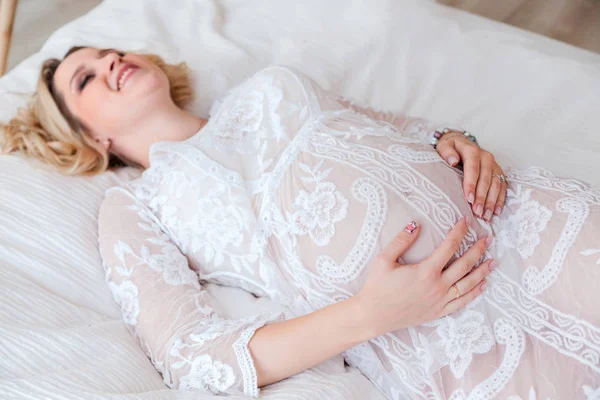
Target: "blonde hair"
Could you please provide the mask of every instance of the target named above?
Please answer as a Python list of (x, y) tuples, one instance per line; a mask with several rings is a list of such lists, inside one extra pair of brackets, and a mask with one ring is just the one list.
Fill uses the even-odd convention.
[[(85, 126), (68, 109), (61, 94), (55, 90), (53, 82), (55, 73), (62, 60), (58, 59), (48, 59), (43, 64), (36, 90), (27, 106), (20, 108), (15, 116), (6, 124), (1, 125), (0, 142), (0, 152), (5, 154), (19, 152), (27, 156), (36, 158), (56, 168), (61, 172), (68, 175), (95, 175), (116, 167), (127, 165), (123, 160), (113, 154), (107, 153), (104, 147), (87, 134)], [(185, 63), (167, 64), (160, 56), (152, 54), (139, 54), (164, 71), (169, 81), (171, 98), (178, 107), (183, 108), (192, 101), (192, 89), (190, 84), (189, 71)], [(85, 47), (73, 47), (65, 54), (64, 59), (74, 52)]]

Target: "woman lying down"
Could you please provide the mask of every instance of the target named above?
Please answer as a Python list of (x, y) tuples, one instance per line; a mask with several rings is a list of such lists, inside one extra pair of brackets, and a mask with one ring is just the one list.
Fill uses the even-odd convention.
[[(289, 68), (272, 67), (262, 70), (228, 93), (208, 121), (184, 110), (192, 96), (185, 65), (168, 65), (160, 57), (86, 47), (71, 49), (62, 61), (54, 59), (44, 62), (38, 89), (30, 105), (4, 127), (3, 149), (41, 159), (68, 174), (96, 174), (128, 164), (145, 170), (140, 178), (107, 191), (99, 216), (99, 244), (109, 287), (126, 323), (170, 388), (258, 397), (260, 388), (314, 366), (338, 354), (361, 371), (390, 399), (582, 399), (600, 392), (600, 266), (600, 193), (574, 180), (561, 180), (538, 168), (506, 173), (469, 133), (451, 128), (434, 130), (423, 120), (396, 116), (358, 107), (320, 88), (313, 80)], [(235, 286), (283, 305), (286, 313), (226, 319), (200, 282)]]

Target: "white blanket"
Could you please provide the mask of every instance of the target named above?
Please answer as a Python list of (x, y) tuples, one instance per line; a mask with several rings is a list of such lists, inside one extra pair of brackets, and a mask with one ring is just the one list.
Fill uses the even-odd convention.
[[(301, 1), (253, 0), (106, 0), (92, 12), (57, 31), (39, 52), (0, 80), (0, 120), (8, 120), (33, 90), (42, 59), (62, 56), (71, 45), (80, 44), (159, 53), (171, 61), (186, 60), (194, 72), (197, 99), (192, 109), (206, 117), (213, 101), (223, 95), (227, 89), (268, 64), (293, 65), (329, 89), (371, 105), (468, 128), (502, 163), (522, 167), (540, 165), (558, 174), (600, 185), (600, 136), (596, 131), (600, 125), (600, 56), (430, 2), (414, 0)], [(131, 170), (90, 179), (62, 177), (39, 165), (12, 156), (0, 158), (0, 399), (109, 399), (201, 399), (213, 397), (168, 390), (133, 338), (129, 336), (105, 284), (96, 245), (96, 214), (105, 188), (136, 174)], [(379, 393), (357, 370), (345, 367), (339, 356), (327, 363), (262, 390), (263, 397), (274, 399), (381, 399)], [(210, 285), (209, 289), (234, 316), (277, 306), (264, 299), (257, 299), (241, 290)]]

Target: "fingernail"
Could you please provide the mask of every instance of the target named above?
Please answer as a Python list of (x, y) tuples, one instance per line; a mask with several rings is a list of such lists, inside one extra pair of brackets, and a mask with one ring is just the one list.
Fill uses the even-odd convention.
[(474, 200), (474, 195), (473, 193), (469, 193), (468, 200), (470, 204), (473, 204)]
[(492, 213), (491, 209), (486, 209), (484, 216), (484, 219), (487, 221), (489, 221), (492, 215)]
[(417, 223), (415, 221), (411, 221), (404, 229), (407, 233), (412, 234), (416, 231), (417, 227)]
[(466, 216), (465, 219), (466, 225), (469, 226), (470, 226), (470, 225), (472, 221), (472, 217), (470, 216)]
[(499, 216), (501, 214), (502, 210), (503, 209), (499, 206), (498, 205), (495, 209), (495, 214)]
[(486, 289), (487, 285), (487, 281), (485, 279), (481, 285), (481, 289), (482, 291)]
[(475, 213), (477, 216), (481, 217), (483, 211), (483, 207), (480, 203), (479, 205), (477, 205)]
[(447, 160), (448, 164), (452, 165), (458, 161), (458, 159), (454, 156), (450, 156)]
[(491, 273), (494, 269), (495, 269), (497, 265), (495, 260), (491, 260), (493, 261), (489, 264), (489, 269)]
[(485, 242), (486, 248), (489, 248), (491, 244), (493, 239), (492, 238), (491, 236), (487, 236)]

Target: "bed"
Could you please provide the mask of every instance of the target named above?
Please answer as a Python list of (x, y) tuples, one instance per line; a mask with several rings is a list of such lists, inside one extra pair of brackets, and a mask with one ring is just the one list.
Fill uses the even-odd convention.
[[(55, 32), (41, 49), (0, 80), (0, 120), (7, 121), (32, 93), (42, 59), (61, 56), (74, 44), (157, 52), (170, 61), (186, 61), (192, 69), (197, 97), (191, 108), (200, 115), (208, 116), (212, 104), (230, 88), (263, 67), (273, 64), (293, 65), (330, 90), (372, 106), (470, 129), (501, 164), (520, 168), (543, 167), (551, 174), (575, 178), (600, 187), (600, 112), (600, 56), (549, 39), (424, 0), (305, 0), (293, 3), (274, 0), (106, 0), (92, 11)], [(97, 247), (97, 212), (105, 190), (123, 180), (136, 178), (138, 172), (128, 169), (92, 178), (66, 178), (37, 163), (14, 156), (0, 156), (0, 399), (210, 399), (214, 396), (168, 389), (120, 320), (120, 313), (106, 286)], [(269, 399), (384, 399), (373, 385), (339, 356), (316, 367), (263, 389), (260, 396)], [(206, 288), (218, 299), (227, 315), (234, 316), (279, 309), (277, 305), (235, 288), (210, 285)]]

